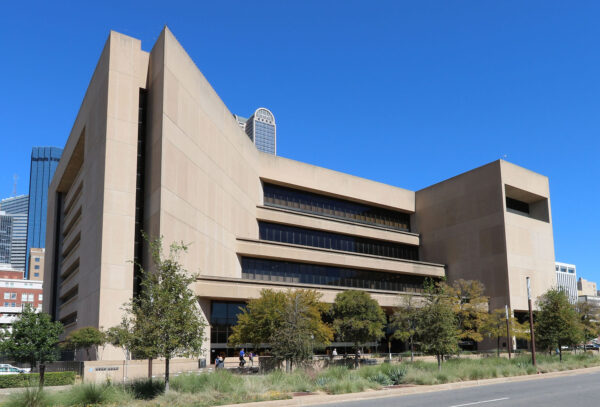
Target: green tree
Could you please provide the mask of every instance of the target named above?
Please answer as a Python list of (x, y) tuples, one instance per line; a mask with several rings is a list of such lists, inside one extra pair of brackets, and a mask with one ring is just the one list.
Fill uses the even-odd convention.
[(418, 297), (410, 295), (403, 295), (400, 301), (400, 305), (395, 309), (391, 319), (391, 327), (393, 331), (391, 338), (400, 340), (408, 343), (411, 354), (411, 362), (414, 362), (414, 344), (417, 331), (419, 304)]
[[(331, 311), (333, 319), (333, 324), (334, 330), (338, 338), (342, 341), (353, 342), (358, 350), (359, 345), (371, 341), (375, 341), (384, 336), (384, 329), (387, 321), (384, 313), (379, 305), (366, 291), (347, 290), (336, 295)], [(355, 366), (358, 366), (358, 352), (355, 352)]]
[[(495, 309), (486, 319), (480, 330), (483, 335), (489, 338), (496, 339), (497, 341), (497, 355), (500, 356), (500, 341), (502, 337), (506, 337), (506, 311), (503, 307), (502, 309)], [(507, 338), (507, 346), (511, 346), (512, 336), (516, 337), (518, 339), (529, 339), (529, 328), (527, 324), (520, 324), (516, 318), (511, 314), (509, 309), (509, 325), (511, 338)]]
[(67, 349), (71, 349), (76, 351), (85, 349), (88, 361), (90, 359), (90, 348), (97, 352), (98, 347), (104, 345), (107, 341), (105, 333), (93, 327), (83, 327), (69, 333), (65, 341), (62, 346)]
[(256, 299), (251, 299), (247, 305), (237, 317), (237, 323), (232, 328), (232, 333), (228, 339), (229, 343), (233, 346), (245, 344), (252, 344), (256, 347), (262, 343), (269, 343), (279, 327), (281, 322), (279, 318), (280, 314), (278, 310), (282, 310), (286, 303), (285, 292), (268, 289), (263, 289), (260, 293), (260, 297)]
[(550, 289), (544, 295), (539, 298), (538, 303), (539, 310), (536, 315), (535, 324), (536, 343), (540, 348), (550, 349), (555, 348), (559, 349), (560, 360), (562, 361), (562, 346), (576, 345), (583, 340), (583, 330), (578, 316), (574, 306), (570, 303), (567, 295), (563, 290), (557, 289)]
[(330, 343), (333, 337), (332, 329), (322, 321), (322, 314), (328, 310), (328, 306), (320, 301), (321, 295), (313, 290), (289, 290), (285, 292), (263, 289), (259, 298), (251, 300), (248, 305), (238, 316), (238, 320), (228, 341), (235, 346), (250, 343), (256, 346), (262, 343), (268, 343), (271, 347), (271, 352), (276, 358), (286, 361), (286, 370), (291, 370), (292, 364), (299, 364), (312, 357), (314, 348), (325, 346)]
[(476, 280), (466, 280), (460, 279), (455, 281), (450, 285), (444, 282), (440, 283), (441, 294), (448, 302), (455, 314), (460, 331), (459, 338), (464, 341), (470, 340), (476, 342), (480, 342), (484, 339), (481, 330), (489, 315), (488, 308), (488, 297), (484, 295), (484, 285), (480, 282)]
[(418, 311), (416, 335), (419, 341), (421, 348), (424, 352), (434, 354), (437, 358), (439, 371), (440, 370), (444, 355), (455, 354), (458, 350), (459, 331), (455, 313), (444, 301), (430, 301)]
[[(116, 347), (122, 348), (125, 352), (124, 376), (123, 380), (127, 381), (127, 373), (128, 361), (131, 357), (131, 351), (135, 346), (136, 336), (133, 330), (133, 325), (130, 319), (126, 317), (124, 317), (121, 323), (117, 326), (109, 328), (105, 333), (107, 342)], [(148, 376), (148, 378), (152, 377), (150, 370)], [(152, 362), (150, 358), (149, 361), (150, 367)]]
[(126, 359), (128, 359), (131, 351), (131, 349), (135, 347), (135, 334), (133, 331), (133, 326), (128, 318), (124, 318), (120, 325), (113, 327), (109, 328), (106, 332), (106, 338), (107, 342), (116, 347), (118, 347), (124, 350), (126, 354)]
[(426, 295), (424, 305), (417, 312), (416, 338), (424, 352), (436, 355), (438, 363), (438, 369), (441, 370), (444, 355), (452, 354), (458, 352), (458, 344), (460, 332), (456, 315), (451, 305), (452, 301), (447, 291), (449, 286), (443, 280), (437, 281), (427, 278), (424, 285)]
[(57, 359), (59, 337), (63, 331), (63, 326), (59, 321), (53, 322), (49, 314), (43, 313), (37, 313), (31, 305), (26, 305), (17, 320), (13, 323), (11, 331), (2, 343), (2, 351), (11, 358), (19, 362), (25, 363), (29, 363), (33, 370), (39, 363), (39, 386), (43, 387), (44, 383), (45, 365)]
[(583, 331), (582, 333), (584, 342), (586, 343), (600, 335), (600, 307), (593, 303), (586, 301), (576, 303), (576, 309)]
[(177, 356), (186, 357), (199, 356), (202, 348), (205, 324), (200, 312), (196, 297), (189, 286), (195, 281), (195, 276), (188, 274), (179, 261), (179, 254), (188, 250), (184, 243), (171, 243), (169, 254), (165, 255), (162, 248), (162, 238), (152, 239), (146, 239), (149, 245), (153, 266), (153, 270), (146, 270), (140, 267), (141, 274), (140, 293), (125, 306), (126, 318), (130, 318), (133, 326), (132, 333), (136, 338), (133, 342), (133, 350), (147, 358), (163, 357), (165, 361), (165, 389), (169, 390), (169, 365), (172, 358)]

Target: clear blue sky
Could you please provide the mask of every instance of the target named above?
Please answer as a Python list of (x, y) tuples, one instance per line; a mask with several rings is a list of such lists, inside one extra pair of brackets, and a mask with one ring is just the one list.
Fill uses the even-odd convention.
[(578, 275), (600, 282), (600, 219), (599, 212), (600, 192), (600, 2), (589, 1), (325, 1), (147, 1), (135, 2), (125, 0), (93, 2), (2, 2), (0, 33), (0, 198), (11, 195), (13, 173), (19, 174), (18, 193), (28, 193), (30, 147), (37, 145), (64, 145), (110, 28), (141, 39), (144, 50), (149, 50), (166, 23), (233, 113), (247, 116), (259, 105), (273, 110), (278, 124), (278, 151), (280, 155), (406, 188), (416, 190), (507, 155), (507, 160), (550, 177), (556, 260), (578, 264)]

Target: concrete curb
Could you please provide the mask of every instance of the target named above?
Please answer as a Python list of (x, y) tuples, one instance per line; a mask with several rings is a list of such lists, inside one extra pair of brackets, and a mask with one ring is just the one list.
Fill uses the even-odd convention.
[(332, 395), (320, 394), (304, 396), (298, 396), (291, 399), (226, 405), (221, 407), (242, 407), (240, 406), (265, 407), (306, 406), (318, 404), (324, 404), (382, 398), (425, 393), (482, 386), (495, 384), (526, 381), (565, 376), (570, 376), (591, 373), (600, 372), (600, 366), (578, 369), (532, 375), (527, 375), (497, 378), (468, 381), (434, 385), (416, 385), (409, 387), (384, 389), (380, 390), (370, 390), (358, 393), (350, 393), (338, 395)]

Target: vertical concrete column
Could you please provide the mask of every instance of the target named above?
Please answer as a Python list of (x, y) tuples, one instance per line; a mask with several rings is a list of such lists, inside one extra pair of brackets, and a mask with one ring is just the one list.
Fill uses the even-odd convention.
[(205, 323), (203, 346), (201, 358), (206, 358), (207, 366), (210, 362), (211, 358), (210, 349), (211, 337), (210, 316), (210, 312), (211, 300), (207, 298), (203, 297), (199, 297), (198, 300), (199, 307)]

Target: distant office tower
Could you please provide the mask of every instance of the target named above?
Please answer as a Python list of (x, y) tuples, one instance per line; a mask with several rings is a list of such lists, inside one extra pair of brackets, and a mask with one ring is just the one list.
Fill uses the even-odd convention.
[(588, 281), (580, 277), (578, 280), (577, 284), (578, 292), (578, 296), (597, 296), (597, 286), (596, 282)]
[(555, 268), (558, 288), (564, 290), (568, 295), (570, 303), (576, 303), (578, 298), (577, 285), (576, 266), (572, 264), (569, 264), (557, 262), (555, 264)]
[(28, 267), (30, 271), (30, 275), (28, 279), (33, 280), (43, 281), (44, 272), (45, 250), (44, 248), (31, 248), (29, 254), (29, 260)]
[(11, 244), (12, 240), (12, 235), (13, 219), (11, 215), (6, 214), (6, 212), (0, 211), (0, 264), (3, 264), (7, 266), (10, 264)]
[(267, 108), (258, 108), (252, 116), (248, 119), (234, 114), (234, 117), (239, 125), (245, 132), (259, 150), (271, 154), (276, 155), (276, 123), (273, 115)]
[[(26, 251), (28, 258), (31, 248), (45, 248), (46, 221), (48, 193), (48, 189), (62, 153), (62, 149), (54, 147), (35, 147), (32, 149), (29, 192), (27, 235), (27, 246)], [(25, 274), (25, 278), (29, 278), (29, 261), (27, 261), (27, 268)]]
[(273, 114), (267, 109), (262, 107), (257, 109), (253, 115), (246, 121), (245, 130), (246, 133), (254, 143), (258, 150), (271, 154), (276, 155), (276, 124)]
[(10, 263), (13, 268), (19, 270), (25, 270), (27, 254), (26, 250), (27, 236), (27, 229), (28, 195), (21, 195), (19, 196), (7, 198), (0, 201), (0, 210), (13, 217), (11, 244)]

